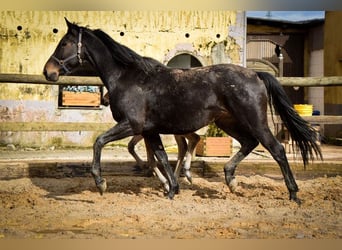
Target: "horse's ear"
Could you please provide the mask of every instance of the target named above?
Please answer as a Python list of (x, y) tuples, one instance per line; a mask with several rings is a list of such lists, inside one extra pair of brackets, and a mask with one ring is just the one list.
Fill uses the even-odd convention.
[(68, 21), (68, 20), (65, 16), (64, 20), (65, 19), (67, 25), (69, 30), (75, 29), (76, 25)]
[(65, 16), (64, 18), (68, 27), (70, 27), (72, 25), (70, 21), (69, 23), (69, 21)]

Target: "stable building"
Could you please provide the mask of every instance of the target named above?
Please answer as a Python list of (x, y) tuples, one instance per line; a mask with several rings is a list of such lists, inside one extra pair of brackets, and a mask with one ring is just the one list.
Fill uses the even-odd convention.
[[(265, 18), (247, 18), (246, 55), (247, 67), (259, 70), (267, 71), (276, 76), (293, 77), (312, 77), (335, 76), (341, 76), (342, 70), (342, 35), (336, 32), (336, 28), (341, 24), (342, 16), (342, 12), (336, 11), (326, 11), (324, 19), (319, 19), (295, 22)], [(341, 95), (342, 88), (338, 86), (336, 87), (285, 87), (285, 89), (294, 104), (312, 104), (316, 113), (323, 115), (342, 115), (342, 102)], [(327, 137), (342, 137), (342, 125), (333, 125), (327, 124), (321, 126), (321, 132)]]
[[(41, 75), (45, 63), (55, 48), (67, 29), (64, 18), (67, 17), (69, 21), (95, 29), (99, 28), (106, 32), (115, 40), (134, 50), (140, 55), (152, 57), (171, 67), (191, 67), (202, 66), (220, 63), (231, 63), (245, 65), (245, 44), (246, 22), (245, 13), (237, 11), (0, 11), (0, 72), (4, 73)], [(0, 121), (27, 122), (40, 122), (42, 127), (55, 123), (65, 123), (68, 127), (68, 122), (93, 123), (114, 123), (110, 110), (102, 105), (102, 95), (107, 91), (100, 87), (60, 87), (56, 85), (48, 85), (1, 83), (0, 88)], [(22, 132), (0, 132), (0, 144), (4, 145), (11, 144), (28, 147), (71, 146), (90, 147), (101, 131), (81, 131), (67, 132), (62, 129), (56, 131)], [(168, 139), (163, 140), (168, 145)]]

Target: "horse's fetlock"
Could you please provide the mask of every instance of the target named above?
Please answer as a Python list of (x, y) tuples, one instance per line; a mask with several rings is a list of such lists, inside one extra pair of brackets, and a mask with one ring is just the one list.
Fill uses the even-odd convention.
[(97, 180), (101, 179), (101, 173), (100, 169), (94, 168), (90, 170), (90, 172), (92, 176), (95, 180)]

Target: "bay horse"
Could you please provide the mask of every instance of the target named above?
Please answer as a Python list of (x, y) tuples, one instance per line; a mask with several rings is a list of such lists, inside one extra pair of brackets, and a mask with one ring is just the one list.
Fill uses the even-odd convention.
[(101, 195), (107, 188), (106, 182), (101, 173), (100, 159), (103, 146), (109, 142), (136, 135), (142, 135), (147, 145), (164, 168), (170, 187), (168, 196), (171, 200), (179, 190), (179, 186), (171, 167), (160, 138), (160, 134), (190, 134), (212, 122), (241, 143), (241, 149), (224, 165), (225, 181), (233, 193), (237, 185), (234, 174), (237, 164), (245, 158), (260, 142), (271, 154), (280, 167), (289, 194), (289, 198), (300, 205), (301, 201), (297, 196), (298, 187), (289, 165), (284, 148), (274, 136), (268, 127), (266, 110), (268, 103), (272, 105), (283, 121), (296, 145), (300, 150), (304, 165), (316, 157), (322, 158), (321, 150), (316, 141), (315, 130), (297, 114), (285, 92), (277, 79), (268, 73), (258, 72), (233, 64), (222, 64), (186, 69), (174, 69), (161, 64), (155, 65), (127, 47), (115, 41), (107, 34), (99, 29), (94, 30), (71, 23), (66, 19), (68, 30), (59, 43), (52, 55), (45, 64), (43, 72), (47, 80), (58, 81), (60, 75), (66, 74), (87, 60), (97, 71), (109, 94), (110, 106), (113, 117), (117, 124), (106, 132), (98, 136), (94, 143), (93, 150), (93, 159), (91, 172)]

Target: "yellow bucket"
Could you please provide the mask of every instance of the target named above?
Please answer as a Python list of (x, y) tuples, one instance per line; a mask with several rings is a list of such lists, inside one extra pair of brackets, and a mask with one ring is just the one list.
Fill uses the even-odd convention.
[(313, 105), (303, 104), (296, 104), (295, 103), (294, 108), (300, 116), (312, 116), (313, 110)]

